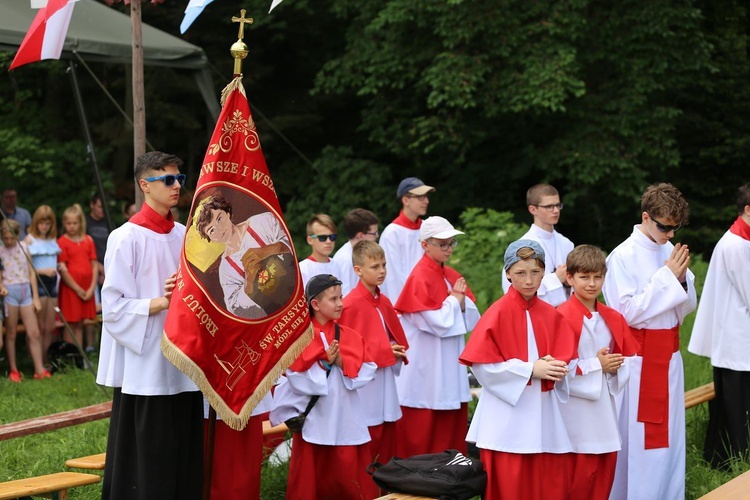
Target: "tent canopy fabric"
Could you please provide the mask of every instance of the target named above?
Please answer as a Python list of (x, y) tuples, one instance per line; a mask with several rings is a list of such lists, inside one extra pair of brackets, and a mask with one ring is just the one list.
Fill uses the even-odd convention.
[[(95, 0), (79, 0), (75, 6), (63, 49), (62, 58), (75, 59), (75, 52), (85, 61), (127, 64), (132, 64), (132, 54), (131, 22), (128, 16)], [(219, 113), (218, 101), (208, 69), (208, 59), (201, 48), (144, 23), (142, 27), (144, 64), (189, 69), (195, 70), (194, 77), (210, 112), (216, 118)], [(0, 50), (15, 51), (21, 43), (37, 11), (30, 8), (29, 0), (2, 0), (0, 7)]]
[[(76, 3), (64, 45), (63, 54), (77, 52), (87, 61), (130, 63), (132, 50), (131, 23), (128, 16), (95, 0), (80, 0)], [(201, 48), (144, 23), (143, 28), (143, 40), (144, 64), (156, 64), (184, 68), (200, 69), (206, 66), (208, 61)], [(20, 44), (37, 11), (30, 9), (29, 0), (4, 0), (0, 9), (0, 49), (15, 51)]]

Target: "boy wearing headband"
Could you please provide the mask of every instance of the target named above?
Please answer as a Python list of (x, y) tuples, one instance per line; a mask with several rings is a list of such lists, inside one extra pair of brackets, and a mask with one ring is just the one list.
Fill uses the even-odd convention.
[(518, 240), (510, 245), (505, 253), (504, 268), (512, 288), (487, 310), (474, 329), (465, 349), (458, 360), (470, 368), (483, 388), (466, 440), (476, 443), (489, 478), (483, 499), (488, 500), (518, 498), (568, 498), (571, 447), (561, 415), (555, 383), (561, 384), (560, 399), (565, 399), (567, 365), (575, 353), (574, 333), (560, 314), (536, 295), (544, 275), (545, 256), (541, 246), (534, 240)]

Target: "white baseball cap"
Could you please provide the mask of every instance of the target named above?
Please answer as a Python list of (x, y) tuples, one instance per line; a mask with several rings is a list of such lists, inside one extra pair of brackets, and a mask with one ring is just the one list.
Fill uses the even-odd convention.
[(456, 230), (450, 222), (444, 218), (439, 216), (431, 216), (423, 221), (419, 230), (419, 241), (424, 241), (430, 238), (445, 239), (461, 234), (465, 234), (464, 232)]

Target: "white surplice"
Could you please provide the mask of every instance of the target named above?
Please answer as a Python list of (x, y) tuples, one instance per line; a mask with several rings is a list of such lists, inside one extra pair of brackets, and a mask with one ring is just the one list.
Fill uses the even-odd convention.
[(164, 281), (177, 270), (186, 227), (177, 223), (169, 234), (159, 234), (142, 226), (126, 223), (109, 234), (105, 259), (105, 279), (102, 290), (103, 321), (97, 383), (111, 387), (121, 387), (123, 394), (150, 396), (157, 395), (169, 395), (198, 390), (196, 385), (163, 356), (160, 346), (167, 310), (149, 316), (150, 300), (164, 296)]
[(342, 296), (346, 296), (356, 286), (359, 281), (359, 278), (354, 271), (352, 259), (353, 246), (351, 242), (347, 242), (336, 252), (332, 258), (338, 265), (340, 270), (340, 275), (336, 275), (342, 282)]
[(382, 232), (379, 242), (384, 251), (388, 270), (384, 283), (380, 287), (380, 291), (388, 297), (395, 305), (407, 279), (416, 264), (424, 254), (419, 238), (419, 229), (410, 229), (395, 223), (390, 223)]
[[(640, 500), (683, 499), (685, 490), (685, 446), (684, 372), (681, 354), (677, 351), (672, 356), (669, 367), (669, 447), (645, 450), (645, 425), (637, 421), (639, 390), (641, 382), (642, 358), (637, 356), (632, 359), (629, 384), (617, 399), (621, 434), (623, 442), (618, 458), (615, 479), (610, 498)], [(660, 245), (653, 241), (640, 230), (640, 225), (635, 225), (630, 237), (618, 246), (607, 258), (608, 270), (603, 289), (607, 304), (621, 313), (633, 329), (669, 329), (683, 322), (685, 316), (696, 308), (695, 275), (688, 269), (685, 289), (665, 264), (674, 247), (670, 242)]]

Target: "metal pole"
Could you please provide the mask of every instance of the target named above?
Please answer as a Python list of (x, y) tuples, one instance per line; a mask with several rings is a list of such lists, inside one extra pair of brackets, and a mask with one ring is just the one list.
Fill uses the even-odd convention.
[(92, 164), (93, 169), (98, 190), (100, 194), (106, 222), (110, 233), (113, 229), (113, 224), (110, 215), (108, 205), (101, 178), (98, 164), (94, 149), (93, 141), (90, 132), (82, 99), (75, 69), (75, 63), (69, 60), (68, 72), (71, 76), (75, 99), (84, 137), (86, 141), (87, 152), (89, 160)]

